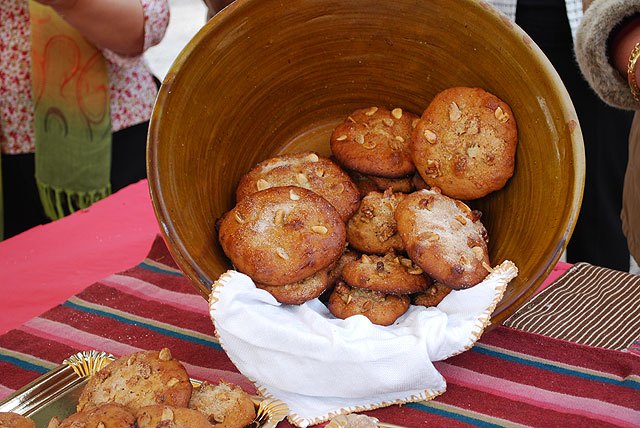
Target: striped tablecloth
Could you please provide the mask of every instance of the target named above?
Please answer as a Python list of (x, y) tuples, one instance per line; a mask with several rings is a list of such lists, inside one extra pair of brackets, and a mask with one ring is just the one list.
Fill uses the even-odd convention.
[[(447, 392), (433, 401), (383, 408), (367, 413), (385, 422), (412, 427), (453, 427), (462, 426), (503, 427), (520, 426), (561, 427), (640, 426), (640, 358), (630, 353), (581, 345), (511, 328), (500, 327), (485, 334), (476, 346), (463, 354), (436, 364), (449, 383)], [(192, 377), (214, 381), (222, 379), (238, 384), (253, 394), (256, 389), (238, 372), (215, 340), (206, 302), (193, 288), (174, 263), (161, 239), (157, 239), (147, 259), (132, 269), (106, 277), (65, 302), (0, 337), (0, 399), (7, 396), (78, 351), (97, 349), (120, 355), (143, 349), (157, 349), (166, 345), (183, 362)]]

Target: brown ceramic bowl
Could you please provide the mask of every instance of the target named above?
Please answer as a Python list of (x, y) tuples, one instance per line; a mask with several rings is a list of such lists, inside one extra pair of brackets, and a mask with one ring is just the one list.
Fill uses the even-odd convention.
[(256, 163), (275, 154), (312, 149), (328, 155), (330, 130), (355, 109), (376, 105), (395, 107), (421, 114), (436, 93), (451, 86), (483, 87), (509, 103), (516, 117), (519, 134), (515, 174), (503, 189), (477, 202), (490, 235), (490, 255), (494, 265), (509, 258), (520, 268), (493, 316), (493, 323), (501, 323), (535, 292), (560, 258), (577, 219), (584, 182), (584, 156), (582, 138), (574, 108), (558, 75), (536, 45), (522, 31), (484, 3), (470, 0), (350, 0), (238, 0), (210, 21), (181, 52), (164, 81), (157, 100), (150, 127), (148, 154), (148, 172), (152, 201), (165, 238), (175, 260), (205, 297), (213, 282), (231, 266), (216, 241), (215, 220), (234, 205), (234, 192), (240, 178)]

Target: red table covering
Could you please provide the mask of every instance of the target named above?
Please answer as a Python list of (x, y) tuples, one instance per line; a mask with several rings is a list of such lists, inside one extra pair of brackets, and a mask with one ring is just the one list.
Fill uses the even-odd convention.
[[(368, 413), (386, 422), (412, 427), (473, 426), (492, 427), (502, 426), (575, 427), (640, 426), (640, 358), (629, 353), (589, 347), (500, 326), (484, 336), (470, 351), (436, 364), (449, 383), (447, 392), (433, 401), (383, 408)], [(238, 384), (250, 392), (256, 392), (252, 384), (239, 374), (222, 349), (215, 337), (206, 302), (178, 270), (162, 240), (157, 238), (147, 259), (132, 269), (107, 276), (47, 312), (0, 336), (0, 399), (79, 351), (97, 348), (120, 356), (142, 349), (156, 349), (166, 346), (183, 362), (192, 377), (214, 381), (222, 379)]]

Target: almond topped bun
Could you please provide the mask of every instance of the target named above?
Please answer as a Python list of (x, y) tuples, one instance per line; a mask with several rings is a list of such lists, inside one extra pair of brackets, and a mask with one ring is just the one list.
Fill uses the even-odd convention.
[(345, 224), (337, 211), (328, 201), (312, 191), (301, 187), (287, 186), (269, 188), (246, 196), (220, 220), (218, 235), (221, 246), (237, 270), (248, 275), (256, 282), (267, 285), (284, 285), (298, 282), (335, 263), (343, 252), (346, 241)]
[(395, 212), (398, 231), (404, 243), (409, 257), (431, 277), (437, 281), (454, 289), (468, 288), (477, 284), (485, 278), (490, 268), (487, 245), (488, 241), (487, 231), (480, 220), (480, 212), (471, 210), (466, 204), (443, 195), (436, 189), (416, 191), (400, 202)]
[(0, 427), (13, 428), (36, 428), (34, 421), (29, 418), (13, 412), (0, 412)]
[(134, 413), (141, 407), (156, 404), (165, 404), (178, 407), (186, 407), (191, 396), (192, 386), (188, 375), (183, 365), (177, 360), (173, 358), (168, 347), (158, 351), (141, 351), (119, 358), (101, 369), (89, 379), (80, 396), (77, 408), (78, 412), (85, 411), (106, 403), (116, 403), (124, 406)]
[(516, 149), (518, 138), (515, 118), (509, 106), (497, 97), (480, 88), (453, 87), (445, 90), (436, 95), (423, 114), (414, 130), (411, 143), (411, 153), (418, 172), (428, 185), (439, 187), (445, 195), (456, 199), (467, 200), (477, 199), (503, 187), (514, 171)]
[(135, 417), (128, 408), (122, 405), (114, 403), (105, 403), (71, 415), (60, 423), (57, 427), (60, 428), (135, 428)]
[(205, 414), (199, 411), (182, 407), (175, 407), (163, 405), (154, 405), (141, 408), (136, 415), (137, 428), (211, 428), (212, 426)]
[(217, 385), (205, 382), (199, 387), (194, 390), (189, 407), (205, 414), (211, 424), (217, 428), (243, 428), (252, 423), (256, 417), (255, 407), (249, 395), (238, 386), (222, 381)]
[(409, 149), (409, 145), (414, 127), (418, 120), (417, 116), (400, 108), (394, 108), (390, 110), (384, 107), (373, 106), (363, 109), (357, 110), (347, 117), (344, 122), (336, 127), (332, 133), (330, 140), (331, 151), (340, 165), (349, 170), (355, 171), (362, 174), (388, 178), (400, 178), (412, 175), (415, 169)]
[(359, 192), (354, 182), (338, 165), (329, 159), (312, 152), (304, 152), (295, 154), (287, 154), (268, 159), (257, 164), (246, 174), (241, 179), (236, 190), (236, 201), (240, 201), (248, 195), (271, 187), (294, 186), (301, 187), (311, 190), (324, 198), (333, 205), (344, 221), (348, 220), (358, 207), (359, 199)]

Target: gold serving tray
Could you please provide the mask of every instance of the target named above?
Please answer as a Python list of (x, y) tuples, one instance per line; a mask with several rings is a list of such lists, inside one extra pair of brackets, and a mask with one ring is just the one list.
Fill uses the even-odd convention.
[[(53, 417), (57, 417), (61, 420), (74, 413), (82, 390), (89, 377), (115, 359), (113, 355), (103, 352), (93, 350), (75, 354), (66, 359), (61, 365), (36, 379), (0, 402), (0, 412), (13, 412), (32, 418), (38, 428), (46, 428)], [(288, 415), (289, 410), (285, 403), (278, 400), (252, 396), (252, 400), (256, 407), (256, 419), (250, 428), (273, 428)], [(191, 378), (192, 385), (199, 387), (202, 382)]]

